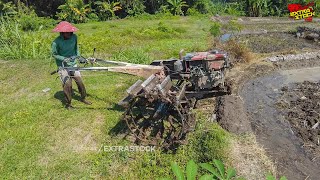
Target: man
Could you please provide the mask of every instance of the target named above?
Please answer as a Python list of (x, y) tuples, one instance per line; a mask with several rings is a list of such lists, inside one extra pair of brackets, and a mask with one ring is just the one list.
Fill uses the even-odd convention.
[(74, 79), (78, 87), (78, 89), (81, 95), (81, 101), (86, 104), (90, 105), (91, 103), (85, 99), (87, 95), (85, 87), (82, 81), (81, 75), (79, 71), (68, 71), (62, 67), (76, 67), (77, 65), (75, 59), (78, 56), (80, 56), (80, 54), (77, 43), (77, 36), (73, 33), (77, 31), (78, 29), (68, 22), (62, 20), (53, 30), (53, 32), (59, 32), (60, 36), (55, 39), (52, 44), (52, 53), (58, 67), (58, 71), (61, 80), (66, 101), (66, 108), (69, 109), (73, 108), (71, 104), (72, 96), (72, 79)]

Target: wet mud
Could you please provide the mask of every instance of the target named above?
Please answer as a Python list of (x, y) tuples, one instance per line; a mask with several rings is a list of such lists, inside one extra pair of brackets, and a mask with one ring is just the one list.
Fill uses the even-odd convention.
[(241, 134), (245, 133), (252, 132), (251, 125), (249, 121), (248, 120), (247, 114), (244, 108), (244, 103), (240, 96), (230, 95), (225, 95), (227, 96), (222, 96), (217, 98), (217, 103), (219, 108), (216, 111), (217, 116), (217, 120), (218, 122), (221, 126), (222, 127), (230, 132), (237, 134)]
[(278, 100), (282, 98), (283, 94), (283, 87), (291, 87), (296, 83), (301, 83), (305, 81), (316, 82), (320, 81), (320, 68), (316, 67), (317, 68), (310, 68), (287, 70), (278, 70), (268, 75), (249, 80), (242, 87), (240, 94), (244, 101), (245, 108), (248, 114), (250, 123), (254, 133), (256, 134), (258, 142), (264, 146), (268, 153), (277, 165), (279, 173), (284, 175), (289, 179), (319, 179), (320, 173), (320, 158), (315, 158), (308, 153), (309, 149), (305, 148), (305, 141), (295, 128), (288, 120), (288, 115), (284, 109), (279, 108), (279, 104)]
[(294, 83), (289, 87), (285, 86), (281, 89), (282, 95), (276, 104), (279, 110), (282, 110), (282, 113), (285, 118), (291, 125), (294, 132), (298, 137), (302, 139), (304, 143), (303, 146), (311, 160), (316, 161), (320, 156), (320, 93), (320, 82), (315, 82), (305, 81), (301, 83)]
[(320, 48), (319, 42), (316, 42), (312, 40), (308, 40), (303, 38), (297, 38), (295, 34), (296, 33), (288, 33), (280, 32), (278, 33), (256, 34), (255, 36), (254, 34), (244, 35), (238, 36), (239, 41), (244, 43), (250, 48), (252, 52), (257, 53), (270, 53), (277, 52), (292, 51), (297, 49), (302, 50), (319, 50)]

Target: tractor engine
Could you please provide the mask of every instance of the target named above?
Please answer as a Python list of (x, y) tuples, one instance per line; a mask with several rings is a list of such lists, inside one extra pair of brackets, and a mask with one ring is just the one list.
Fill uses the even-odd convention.
[(203, 52), (189, 53), (184, 56), (182, 60), (179, 60), (174, 63), (174, 70), (182, 74), (187, 74), (188, 80), (192, 85), (192, 86), (195, 91), (207, 90), (211, 90), (217, 87), (221, 88), (224, 87), (224, 69), (229, 66), (227, 54), (216, 51), (212, 51), (210, 52)]

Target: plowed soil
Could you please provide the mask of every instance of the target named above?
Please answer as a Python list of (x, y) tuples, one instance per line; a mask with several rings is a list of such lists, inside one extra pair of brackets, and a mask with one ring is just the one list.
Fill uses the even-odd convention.
[(294, 133), (303, 140), (304, 144), (303, 145), (311, 160), (315, 160), (320, 158), (320, 95), (320, 84), (315, 82), (306, 81), (302, 83), (296, 83), (289, 87), (286, 86), (281, 89), (283, 94), (277, 104), (280, 110), (282, 110), (285, 118), (288, 120), (293, 128)]

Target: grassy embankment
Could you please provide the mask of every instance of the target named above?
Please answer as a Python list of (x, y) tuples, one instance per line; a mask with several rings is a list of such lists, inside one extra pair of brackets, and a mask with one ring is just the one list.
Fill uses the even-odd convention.
[[(200, 162), (206, 162), (216, 158), (224, 160), (228, 136), (219, 126), (213, 123), (207, 122), (206, 117), (198, 113), (198, 125), (195, 132), (191, 133), (189, 144), (180, 148), (176, 154), (165, 154), (158, 151), (152, 153), (138, 152), (100, 152), (96, 150), (105, 145), (111, 146), (130, 145), (129, 142), (114, 134), (122, 112), (114, 106), (125, 94), (125, 90), (139, 78), (133, 76), (104, 72), (83, 72), (84, 79), (89, 95), (88, 99), (94, 103), (89, 107), (76, 100), (72, 100), (76, 110), (69, 111), (65, 110), (60, 100), (63, 99), (60, 82), (55, 76), (51, 76), (48, 74), (56, 68), (50, 56), (50, 44), (56, 35), (48, 30), (42, 30), (38, 32), (24, 33), (20, 32), (19, 36), (23, 40), (29, 39), (30, 41), (20, 43), (21, 49), (2, 45), (0, 49), (1, 66), (0, 81), (0, 172), (2, 178), (80, 178), (137, 179), (149, 179), (168, 176), (170, 172), (170, 161), (175, 161), (182, 165), (191, 159)], [(118, 59), (136, 63), (149, 63), (154, 59), (177, 57), (180, 49), (191, 51), (208, 50), (211, 38), (209, 34), (210, 23), (209, 19), (187, 18), (178, 18), (163, 20), (142, 20), (134, 19), (82, 24), (77, 26), (80, 30), (78, 34), (82, 51), (85, 56), (91, 55), (92, 49), (97, 47), (97, 57)], [(47, 94), (41, 91), (48, 87), (52, 89)], [(28, 55), (21, 55), (24, 50)], [(77, 92), (74, 99), (79, 99)], [(17, 59), (20, 55), (21, 59)]]

